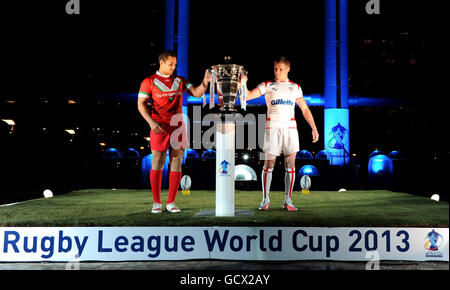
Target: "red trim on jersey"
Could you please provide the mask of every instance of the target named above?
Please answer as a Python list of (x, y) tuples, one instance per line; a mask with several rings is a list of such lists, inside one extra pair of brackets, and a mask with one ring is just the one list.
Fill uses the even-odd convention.
[(300, 85), (299, 84), (289, 80), (290, 83), (297, 85), (300, 90)]

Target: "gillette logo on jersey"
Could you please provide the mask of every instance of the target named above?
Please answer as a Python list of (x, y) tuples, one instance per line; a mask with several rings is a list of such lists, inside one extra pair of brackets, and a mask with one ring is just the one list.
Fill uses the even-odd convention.
[(169, 76), (163, 75), (158, 71), (155, 74), (143, 80), (140, 87), (138, 97), (147, 98), (151, 106), (152, 117), (155, 121), (169, 124), (172, 116), (182, 113), (182, 102), (183, 92), (188, 90), (193, 86), (184, 77), (171, 75)]
[(271, 105), (288, 105), (293, 106), (296, 104), (292, 101), (290, 100), (276, 99), (278, 100), (273, 100), (271, 101)]
[(266, 129), (273, 128), (296, 128), (295, 113), (295, 105), (296, 101), (303, 98), (302, 88), (296, 83), (288, 80), (286, 81), (270, 81), (264, 82), (257, 86), (262, 95), (265, 95), (265, 98), (267, 106), (267, 116)]

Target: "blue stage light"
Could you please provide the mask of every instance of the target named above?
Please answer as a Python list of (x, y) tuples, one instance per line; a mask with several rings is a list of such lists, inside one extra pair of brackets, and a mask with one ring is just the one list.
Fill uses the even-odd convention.
[(385, 172), (389, 173), (393, 171), (393, 165), (392, 160), (390, 157), (380, 154), (382, 155), (377, 155), (370, 158), (369, 162), (368, 171), (369, 169), (369, 174), (380, 174), (384, 172)]
[(186, 159), (197, 159), (199, 158), (199, 154), (193, 149), (187, 149), (186, 152)]
[(375, 150), (369, 155), (369, 159), (373, 157), (378, 155), (382, 155), (383, 153), (383, 152), (379, 150)]
[(302, 175), (314, 176), (318, 176), (320, 175), (318, 170), (315, 166), (311, 165), (304, 165), (299, 171), (298, 175), (304, 176)]
[(106, 150), (102, 153), (102, 158), (122, 158), (122, 154), (116, 149), (114, 148), (110, 148)]
[(305, 150), (300, 150), (302, 151), (297, 152), (296, 159), (298, 159), (309, 160), (314, 159), (312, 154), (309, 151)]
[(189, 149), (185, 150), (185, 152), (183, 156), (182, 164), (185, 164), (187, 158), (188, 159), (197, 159), (199, 158), (199, 154), (193, 149)]
[(216, 157), (216, 152), (214, 150), (210, 149), (208, 150), (206, 150), (202, 155), (202, 159), (215, 159)]
[(326, 150), (321, 150), (323, 151), (320, 151), (316, 154), (315, 159), (318, 160), (328, 160), (328, 154)]
[(140, 157), (140, 153), (139, 155), (138, 151), (133, 148), (130, 148), (126, 149), (123, 153), (123, 157), (126, 158), (135, 159), (139, 159)]
[(398, 151), (395, 150), (391, 152), (391, 154), (390, 152), (388, 156), (393, 160), (399, 160), (403, 159), (402, 154)]
[(369, 159), (368, 168), (368, 177), (369, 185), (383, 188), (392, 186), (393, 182), (393, 162), (391, 158), (385, 155), (376, 155)]

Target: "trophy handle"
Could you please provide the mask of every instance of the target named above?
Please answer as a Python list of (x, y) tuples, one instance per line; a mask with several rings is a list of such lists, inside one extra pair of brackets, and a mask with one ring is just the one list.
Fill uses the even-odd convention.
[(241, 74), (240, 89), (240, 94), (241, 108), (244, 110), (246, 110), (246, 90), (247, 92), (246, 85), (246, 80), (245, 76), (247, 75), (247, 71), (244, 70)]
[(210, 109), (214, 108), (215, 92), (215, 85), (216, 77), (214, 71), (215, 70), (211, 70), (211, 74), (210, 89), (210, 96), (209, 109)]

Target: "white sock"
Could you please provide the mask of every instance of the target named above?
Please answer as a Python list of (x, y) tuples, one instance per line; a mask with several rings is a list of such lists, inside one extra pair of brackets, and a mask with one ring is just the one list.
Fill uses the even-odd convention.
[(295, 180), (295, 168), (285, 168), (285, 201), (290, 200), (291, 198)]
[(268, 168), (263, 167), (262, 174), (261, 178), (262, 182), (263, 200), (270, 201), (269, 196), (271, 182), (272, 178), (272, 174), (273, 168)]

